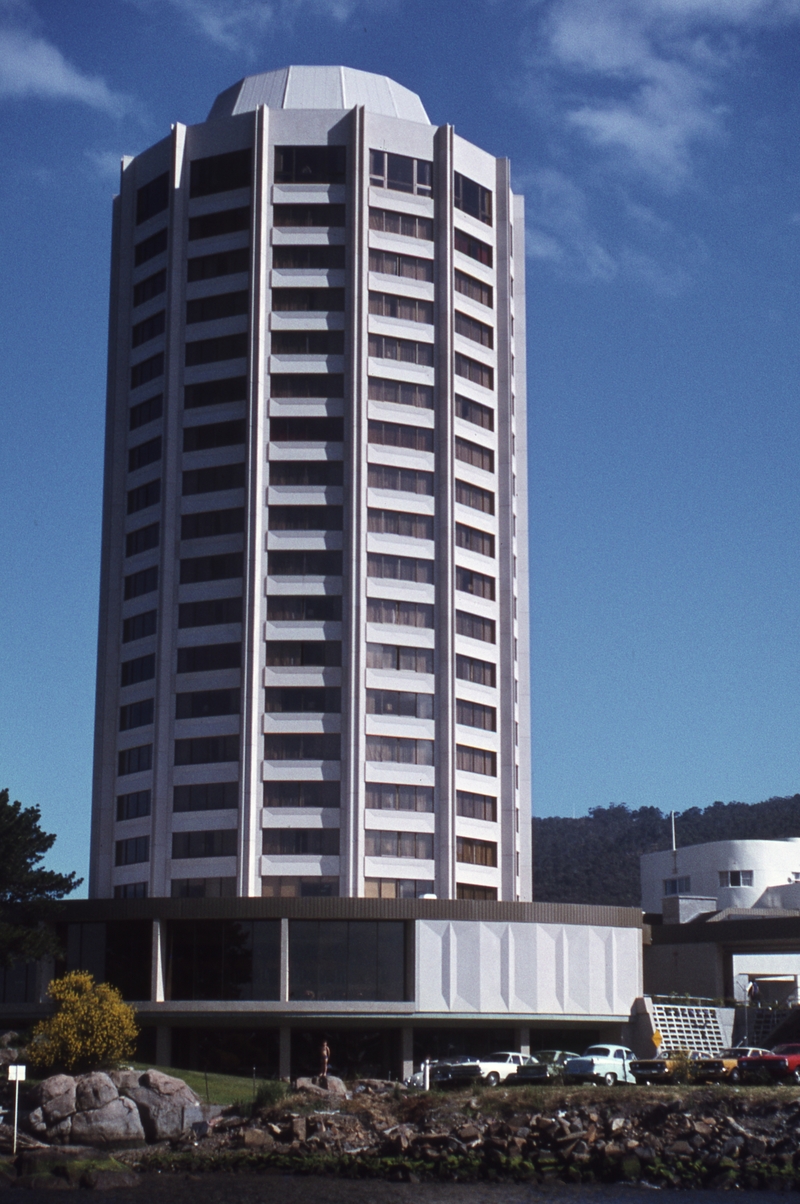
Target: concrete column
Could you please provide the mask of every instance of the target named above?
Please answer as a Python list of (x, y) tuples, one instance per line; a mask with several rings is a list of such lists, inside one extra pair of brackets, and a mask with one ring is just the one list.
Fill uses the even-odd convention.
[(159, 1025), (156, 1029), (156, 1062), (158, 1066), (165, 1067), (171, 1067), (171, 1028)]
[(530, 1029), (526, 1027), (515, 1029), (515, 1044), (520, 1053), (526, 1056), (530, 1056)]
[(151, 959), (151, 981), (150, 996), (151, 1002), (163, 1002), (165, 998), (164, 981), (164, 949), (163, 945), (166, 934), (160, 919), (153, 920)]
[(410, 1027), (405, 1027), (400, 1030), (401, 1060), (401, 1077), (404, 1081), (411, 1077), (414, 1072), (413, 1051), (413, 1029)]
[(289, 998), (289, 919), (284, 917), (280, 921), (280, 991), (279, 998), (281, 1002), (287, 1002)]
[(287, 1026), (282, 1026), (279, 1030), (279, 1078), (287, 1080), (291, 1078), (291, 1029)]

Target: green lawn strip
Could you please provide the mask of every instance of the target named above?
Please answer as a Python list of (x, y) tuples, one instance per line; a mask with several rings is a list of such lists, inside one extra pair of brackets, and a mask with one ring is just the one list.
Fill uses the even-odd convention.
[[(251, 1103), (254, 1095), (252, 1077), (227, 1075), (210, 1072), (206, 1075), (203, 1071), (186, 1070), (143, 1063), (132, 1063), (135, 1069), (142, 1072), (151, 1069), (156, 1069), (168, 1075), (182, 1079), (198, 1096), (202, 1102), (221, 1105), (230, 1105), (236, 1103)], [(262, 1079), (256, 1079), (256, 1089), (261, 1085)]]

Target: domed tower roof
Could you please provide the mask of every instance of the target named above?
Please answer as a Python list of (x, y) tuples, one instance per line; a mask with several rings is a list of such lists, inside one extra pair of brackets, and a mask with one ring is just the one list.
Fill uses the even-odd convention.
[(246, 77), (217, 96), (209, 114), (209, 120), (232, 116), (254, 110), (262, 105), (278, 109), (348, 110), (361, 104), (371, 113), (427, 124), (431, 124), (419, 96), (388, 77), (343, 66), (290, 66), (274, 71)]

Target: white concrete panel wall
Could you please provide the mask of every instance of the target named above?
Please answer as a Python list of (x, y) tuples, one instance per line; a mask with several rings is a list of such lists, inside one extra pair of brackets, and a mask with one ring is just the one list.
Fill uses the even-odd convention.
[[(749, 840), (713, 842), (644, 855), (641, 860), (642, 907), (645, 912), (660, 912), (664, 895), (664, 880), (680, 877), (690, 877), (690, 888), (682, 893), (716, 898), (718, 910), (729, 907), (746, 908), (755, 906), (767, 888), (787, 884), (800, 872), (800, 838), (783, 840)], [(720, 885), (720, 873), (735, 870), (753, 872), (752, 887), (724, 887)]]
[(522, 923), (420, 920), (416, 924), (417, 1010), (424, 1013), (531, 1014), (562, 1016), (628, 1016), (634, 999), (642, 993), (640, 937), (639, 929)]

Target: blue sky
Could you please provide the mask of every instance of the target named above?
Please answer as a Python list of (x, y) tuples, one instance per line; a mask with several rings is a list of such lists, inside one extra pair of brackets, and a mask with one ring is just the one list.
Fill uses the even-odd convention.
[(534, 812), (571, 815), (612, 801), (679, 809), (732, 798), (750, 801), (800, 790), (800, 570), (798, 252), (800, 248), (800, 0), (183, 0), (0, 0), (0, 324), (3, 352), (0, 358), (0, 786), (42, 809), (45, 827), (59, 835), (50, 864), (86, 873), (88, 847), (101, 493), (110, 206), (122, 153), (137, 153), (166, 134), (172, 121), (202, 122), (216, 94), (243, 75), (294, 63), (343, 63), (392, 76), (420, 94), (432, 120), (512, 161), (514, 184), (527, 198)]

